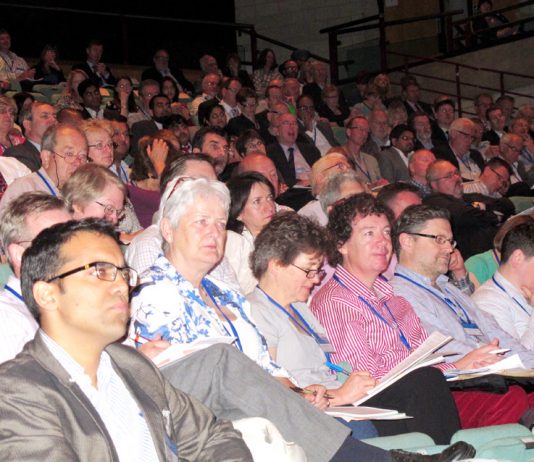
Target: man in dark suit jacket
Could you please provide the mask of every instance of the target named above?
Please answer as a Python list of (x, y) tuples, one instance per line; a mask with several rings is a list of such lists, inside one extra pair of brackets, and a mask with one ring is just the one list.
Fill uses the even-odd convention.
[(437, 160), (428, 167), (427, 176), (430, 186), (434, 192), (424, 199), (424, 203), (445, 208), (451, 213), (451, 222), (453, 230), (454, 238), (458, 243), (458, 247), (464, 259), (468, 259), (472, 255), (486, 251), (493, 247), (493, 239), (498, 228), (514, 211), (512, 203), (507, 199), (494, 199), (478, 194), (463, 194), (462, 182), (456, 167), (446, 160)]
[(302, 95), (296, 100), (299, 128), (299, 135), (303, 136), (305, 140), (309, 142), (318, 148), (323, 156), (330, 148), (341, 145), (335, 137), (332, 129), (328, 121), (318, 119), (312, 98), (307, 95)]
[(455, 106), (453, 101), (447, 97), (443, 99), (439, 99), (434, 105), (434, 112), (435, 120), (432, 127), (432, 142), (434, 146), (436, 146), (441, 143), (448, 143), (448, 132), (450, 125), (454, 119)]
[(486, 112), (486, 117), (490, 124), (491, 128), (483, 133), (482, 141), (489, 141), (491, 145), (499, 145), (501, 138), (506, 131), (505, 128), (506, 120), (502, 110), (499, 106), (493, 105)]
[(163, 49), (158, 49), (153, 56), (153, 66), (144, 70), (142, 74), (141, 80), (152, 79), (158, 81), (161, 85), (164, 77), (168, 76), (175, 80), (180, 91), (186, 92), (190, 94), (194, 94), (194, 85), (188, 80), (180, 69), (174, 66), (169, 66), (169, 54), (167, 50)]
[(267, 146), (267, 154), (273, 161), (275, 165), (280, 172), (286, 184), (291, 187), (298, 183), (304, 186), (309, 186), (309, 176), (312, 164), (322, 156), (319, 151), (314, 145), (307, 143), (297, 142), (298, 130), (298, 125), (296, 117), (290, 113), (279, 115), (275, 130), (275, 134), (277, 142)]
[(419, 112), (423, 112), (427, 114), (431, 119), (433, 115), (432, 105), (420, 101), (420, 88), (416, 81), (411, 80), (406, 82), (402, 89), (402, 95), (404, 99), (404, 105), (406, 109), (408, 116), (414, 113)]
[(436, 158), (446, 160), (453, 164), (460, 172), (463, 180), (468, 181), (477, 180), (484, 166), (484, 161), (480, 152), (471, 148), (471, 143), (474, 141), (475, 129), (474, 123), (469, 119), (465, 118), (459, 118), (454, 120), (449, 129), (449, 142), (446, 144), (442, 143), (433, 148), (432, 151), (436, 156)]
[(138, 153), (138, 144), (140, 139), (145, 136), (154, 134), (159, 130), (163, 128), (163, 122), (165, 122), (167, 117), (171, 115), (171, 109), (170, 102), (167, 96), (162, 94), (158, 94), (151, 99), (149, 103), (149, 108), (153, 117), (151, 120), (144, 120), (134, 123), (131, 128), (131, 150), (132, 154)]
[(85, 62), (75, 64), (71, 69), (82, 69), (87, 75), (98, 87), (105, 86), (115, 86), (116, 80), (108, 66), (101, 62), (103, 51), (103, 44), (98, 40), (91, 40), (86, 49), (87, 58)]
[(54, 108), (50, 104), (36, 101), (30, 107), (21, 113), (22, 124), (26, 141), (22, 144), (7, 149), (2, 156), (7, 157), (14, 157), (29, 168), (33, 172), (37, 171), (41, 166), (41, 159), (40, 154), (42, 137), (47, 128), (57, 123)]

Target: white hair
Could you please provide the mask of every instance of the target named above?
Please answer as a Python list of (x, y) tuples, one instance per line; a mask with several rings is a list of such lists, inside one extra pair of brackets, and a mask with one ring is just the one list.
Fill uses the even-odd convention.
[[(162, 209), (160, 218), (166, 218), (170, 223), (173, 228), (177, 227), (181, 218), (187, 210), (201, 198), (218, 200), (224, 209), (226, 216), (228, 216), (230, 205), (230, 194), (228, 189), (224, 183), (214, 180), (210, 180), (202, 178), (185, 181), (168, 196)], [(168, 186), (165, 192), (170, 191)], [(173, 181), (172, 184), (177, 183)]]

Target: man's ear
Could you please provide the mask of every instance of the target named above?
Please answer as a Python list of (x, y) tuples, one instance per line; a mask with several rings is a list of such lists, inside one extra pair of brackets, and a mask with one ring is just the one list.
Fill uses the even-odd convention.
[(400, 249), (401, 250), (410, 250), (413, 246), (414, 242), (413, 237), (406, 233), (401, 233), (398, 238)]
[(51, 151), (46, 150), (42, 150), (40, 154), (42, 165), (45, 170), (50, 166), (52, 160), (53, 154)]
[(37, 281), (33, 286), (32, 292), (36, 303), (42, 311), (49, 312), (55, 311), (58, 305), (58, 301), (57, 296), (58, 286), (54, 284), (41, 281)]
[(337, 248), (338, 252), (339, 251), (341, 255), (346, 256), (348, 253), (348, 241), (341, 245), (338, 245)]
[[(24, 252), (24, 247), (19, 244), (15, 243), (10, 243), (7, 248), (7, 253), (10, 261), (11, 261), (14, 268), (18, 268), (20, 272), (21, 262), (22, 256)], [(20, 275), (17, 276), (20, 278)]]

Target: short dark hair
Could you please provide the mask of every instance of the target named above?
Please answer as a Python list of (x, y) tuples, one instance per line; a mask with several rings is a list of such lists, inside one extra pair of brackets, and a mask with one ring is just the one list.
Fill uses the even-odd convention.
[(499, 106), (495, 104), (493, 105), (491, 105), (486, 111), (486, 118), (489, 119), (490, 114), (498, 110), (502, 112), (502, 108)]
[(244, 104), (248, 98), (253, 98), (257, 101), (257, 96), (255, 91), (248, 87), (242, 87), (238, 92), (236, 96), (236, 101), (241, 104)]
[(400, 251), (399, 236), (403, 233), (409, 233), (418, 232), (425, 226), (426, 222), (435, 219), (444, 219), (450, 222), (450, 213), (444, 208), (422, 204), (423, 205), (413, 205), (406, 208), (401, 214), (393, 226), (392, 237), (393, 247), (398, 257)]
[(448, 99), (444, 99), (437, 101), (434, 105), (434, 111), (437, 112), (440, 108), (441, 107), (445, 105), (449, 105), (452, 106), (453, 110), (455, 109), (455, 103), (452, 99), (446, 98)]
[(149, 103), (149, 107), (152, 111), (154, 109), (155, 101), (158, 98), (165, 98), (169, 103), (171, 102), (167, 95), (166, 95), (162, 93), (157, 93), (159, 94), (155, 95), (150, 99)]
[(259, 279), (267, 272), (269, 261), (274, 259), (284, 266), (290, 266), (301, 253), (312, 254), (325, 254), (327, 245), (327, 238), (324, 229), (314, 221), (295, 212), (282, 212), (274, 217), (257, 236), (255, 240), (255, 248), (250, 257), (250, 266), (255, 277)]
[(169, 182), (184, 172), (189, 161), (194, 162), (205, 162), (209, 163), (213, 168), (214, 162), (212, 158), (205, 154), (197, 153), (195, 154), (185, 154), (180, 156), (175, 160), (169, 164), (167, 164), (163, 171), (161, 175), (160, 182), (160, 192), (162, 196)]
[(378, 202), (373, 196), (367, 193), (363, 193), (353, 195), (336, 203), (330, 212), (327, 228), (330, 238), (330, 247), (328, 250), (328, 258), (330, 265), (335, 266), (342, 262), (342, 256), (338, 249), (350, 239), (353, 231), (353, 221), (358, 216), (363, 218), (372, 215), (384, 215), (391, 224), (393, 220), (391, 211)]
[(62, 247), (76, 234), (80, 232), (88, 232), (111, 237), (118, 243), (116, 231), (112, 225), (105, 220), (91, 218), (79, 221), (74, 220), (54, 225), (44, 230), (36, 236), (31, 245), (23, 254), (21, 265), (21, 289), (24, 301), (26, 305), (36, 320), (39, 320), (39, 307), (33, 295), (33, 285), (39, 281), (45, 281), (55, 276), (60, 267), (64, 264), (64, 256), (61, 251)]
[(509, 163), (503, 159), (499, 157), (493, 157), (485, 164), (483, 170), (487, 168), (494, 169), (498, 167), (504, 167), (508, 172), (511, 176), (513, 173), (513, 171)]
[(91, 87), (95, 87), (97, 90), (99, 87), (93, 80), (89, 79), (84, 79), (79, 85), (77, 90), (80, 97), (84, 97), (83, 96), (87, 90)]
[(501, 260), (503, 264), (507, 262), (515, 250), (521, 250), (526, 257), (530, 258), (534, 256), (534, 222), (531, 222), (519, 224), (511, 229), (505, 236), (502, 243), (501, 252)]
[(399, 182), (391, 183), (386, 185), (381, 188), (377, 196), (377, 201), (382, 205), (386, 207), (391, 208), (390, 203), (395, 199), (397, 195), (403, 192), (408, 192), (413, 193), (422, 198), (421, 190), (414, 185), (407, 183)]
[(192, 141), (192, 148), (196, 148), (201, 150), (204, 143), (205, 137), (209, 134), (215, 134), (220, 136), (224, 138), (228, 138), (226, 132), (222, 129), (218, 127), (201, 127), (195, 134)]
[(417, 111), (409, 115), (408, 121), (408, 125), (414, 130), (415, 130), (414, 126), (414, 122), (417, 117), (426, 117), (430, 122), (430, 116), (426, 113), (421, 111)]
[(256, 65), (256, 69), (261, 69), (265, 66), (266, 62), (266, 57), (269, 52), (273, 54), (273, 63), (271, 67), (271, 70), (276, 68), (278, 65), (276, 60), (276, 56), (274, 52), (271, 48), (265, 48), (260, 52)]
[(227, 225), (227, 229), (240, 233), (244, 230), (244, 223), (237, 218), (243, 210), (250, 195), (253, 185), (259, 183), (263, 184), (268, 187), (274, 199), (275, 195), (274, 188), (270, 181), (263, 175), (257, 172), (247, 172), (237, 175), (227, 182), (227, 186), (230, 192), (231, 202)]
[(237, 152), (243, 157), (246, 153), (246, 145), (250, 140), (259, 139), (263, 142), (261, 135), (254, 129), (247, 129), (241, 133), (237, 139), (235, 144)]
[(123, 123), (127, 123), (128, 119), (124, 116), (116, 112), (110, 111), (104, 113), (104, 119), (106, 120)]
[(400, 125), (396, 125), (391, 131), (390, 134), (390, 138), (391, 140), (400, 138), (401, 135), (405, 132), (410, 132), (415, 138), (415, 133), (413, 129), (409, 126), (405, 124), (398, 124)]

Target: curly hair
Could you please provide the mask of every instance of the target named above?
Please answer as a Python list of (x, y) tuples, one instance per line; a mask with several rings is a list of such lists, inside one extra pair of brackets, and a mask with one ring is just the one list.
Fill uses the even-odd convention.
[(283, 212), (276, 215), (257, 236), (255, 242), (255, 248), (250, 257), (250, 266), (255, 277), (259, 280), (267, 271), (270, 260), (276, 260), (283, 266), (290, 266), (301, 253), (317, 255), (325, 255), (327, 244), (327, 237), (323, 228), (314, 221), (295, 212)]
[(353, 223), (356, 217), (363, 218), (372, 215), (384, 215), (391, 224), (394, 221), (390, 210), (378, 202), (371, 194), (363, 193), (354, 195), (342, 200), (335, 204), (329, 215), (329, 221), (327, 226), (327, 230), (329, 237), (328, 260), (331, 266), (335, 266), (342, 263), (343, 258), (338, 249), (350, 239), (353, 231)]

